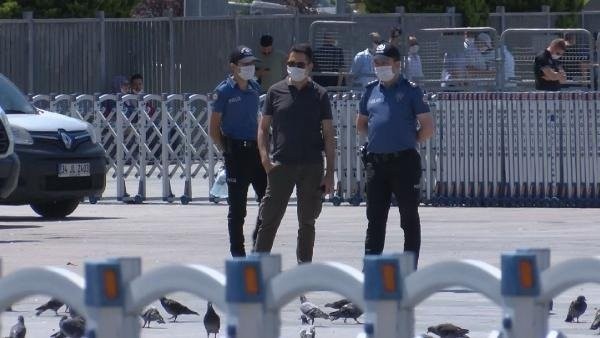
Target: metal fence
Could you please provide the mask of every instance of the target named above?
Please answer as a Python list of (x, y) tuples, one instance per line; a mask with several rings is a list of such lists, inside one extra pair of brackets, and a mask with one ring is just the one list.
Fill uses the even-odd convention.
[[(349, 15), (302, 15), (284, 14), (280, 15), (191, 18), (111, 19), (99, 14), (97, 18), (49, 20), (32, 18), (28, 13), (23, 20), (0, 20), (0, 46), (4, 52), (0, 56), (0, 71), (9, 77), (23, 90), (30, 93), (90, 93), (111, 91), (111, 81), (115, 76), (142, 73), (145, 77), (146, 92), (161, 93), (209, 92), (219, 82), (228, 70), (225, 60), (229, 52), (234, 46), (242, 43), (256, 49), (261, 35), (267, 33), (274, 36), (276, 49), (285, 50), (294, 42), (309, 41), (310, 26), (316, 21), (349, 21), (356, 22), (353, 39), (343, 48), (354, 53), (368, 47), (368, 33), (377, 30), (386, 40), (392, 27), (402, 28), (405, 37), (426, 28), (459, 27), (463, 24), (461, 15), (450, 11), (446, 13), (404, 13)], [(562, 17), (573, 14), (540, 12), (536, 13), (491, 13), (489, 25), (499, 33), (508, 28), (538, 28), (555, 27), (556, 21), (547, 18)], [(582, 27), (593, 33), (599, 31), (600, 13), (587, 12), (576, 15)], [(404, 54), (406, 50), (406, 38), (401, 45)]]
[(463, 287), (481, 294), (502, 309), (502, 315), (488, 337), (525, 338), (538, 338), (562, 336), (559, 332), (550, 331), (548, 306), (551, 300), (565, 290), (586, 283), (600, 283), (600, 258), (573, 259), (550, 267), (550, 249), (526, 249), (501, 255), (501, 269), (480, 261), (470, 260), (440, 262), (415, 271), (413, 254), (365, 256), (363, 273), (349, 266), (334, 262), (304, 264), (285, 271), (281, 267), (281, 256), (267, 255), (227, 260), (224, 274), (202, 265), (177, 265), (161, 267), (141, 274), (141, 258), (123, 258), (85, 263), (85, 279), (63, 268), (47, 267), (20, 269), (0, 279), (0, 308), (5, 309), (14, 302), (28, 296), (43, 294), (63, 301), (86, 318), (86, 336), (102, 338), (140, 338), (139, 315), (148, 304), (170, 292), (184, 291), (211, 302), (226, 315), (223, 331), (230, 337), (249, 338), (275, 338), (280, 336), (281, 325), (280, 312), (282, 307), (298, 296), (313, 291), (328, 291), (337, 293), (348, 299), (364, 312), (365, 325), (359, 336), (375, 338), (415, 337), (415, 308), (430, 296), (448, 287)]
[[(435, 137), (419, 148), (423, 163), (422, 197), (424, 203), (435, 205), (472, 206), (600, 207), (600, 92), (482, 92), (470, 93), (440, 92), (429, 99), (437, 125)], [(54, 97), (39, 95), (32, 98), (35, 105), (88, 121), (94, 125), (107, 152), (110, 173), (116, 180), (118, 200), (140, 202), (153, 198), (171, 202), (178, 198), (185, 204), (195, 199), (208, 197), (192, 192), (192, 180), (197, 178), (212, 188), (220, 156), (208, 137), (208, 117), (211, 111), (210, 95), (172, 95), (123, 96), (61, 95)], [(358, 205), (365, 201), (365, 180), (359, 149), (364, 140), (357, 135), (355, 123), (360, 94), (350, 92), (333, 95), (331, 101), (336, 131), (336, 188), (331, 200), (335, 206), (344, 203)], [(149, 178), (161, 179), (160, 196), (148, 194), (147, 187)], [(180, 187), (175, 192), (171, 186)]]

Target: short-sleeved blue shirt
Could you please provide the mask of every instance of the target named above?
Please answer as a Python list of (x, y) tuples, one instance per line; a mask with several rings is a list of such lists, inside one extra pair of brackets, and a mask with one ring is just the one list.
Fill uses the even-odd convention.
[(385, 87), (378, 81), (374, 81), (367, 85), (365, 93), (360, 102), (359, 113), (368, 117), (368, 152), (381, 154), (392, 153), (409, 149), (415, 149), (417, 144), (417, 115), (430, 112), (430, 108), (424, 99), (422, 90), (412, 82), (400, 77), (398, 81), (390, 87)]
[(218, 85), (215, 90), (215, 97), (212, 104), (214, 112), (218, 112), (222, 114), (221, 130), (224, 135), (230, 138), (238, 140), (257, 140), (259, 97), (261, 89), (259, 84), (253, 80), (248, 81), (248, 86), (246, 90), (242, 90), (231, 76), (230, 76)]

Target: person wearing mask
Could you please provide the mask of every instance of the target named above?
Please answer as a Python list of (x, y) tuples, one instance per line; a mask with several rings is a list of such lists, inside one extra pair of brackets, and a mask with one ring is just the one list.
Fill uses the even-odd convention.
[(354, 87), (363, 88), (370, 82), (376, 79), (374, 72), (372, 59), (375, 48), (382, 43), (381, 35), (375, 31), (369, 34), (371, 46), (366, 49), (356, 54), (353, 60), (350, 72), (353, 80), (352, 82)]
[(267, 34), (260, 37), (260, 61), (257, 67), (257, 77), (264, 93), (275, 83), (283, 79), (284, 78), (285, 60), (286, 56), (281, 52), (273, 48), (274, 38), (270, 35)]
[(424, 77), (421, 60), (419, 53), (419, 45), (417, 39), (414, 35), (410, 35), (408, 39), (408, 55), (406, 61), (406, 67), (405, 74), (407, 79), (411, 81), (415, 82)]
[(418, 210), (420, 198), (421, 158), (416, 149), (418, 143), (425, 143), (434, 134), (434, 121), (428, 105), (424, 100), (423, 90), (400, 75), (401, 66), (400, 53), (396, 47), (389, 45), (379, 45), (376, 50), (373, 61), (375, 73), (378, 79), (368, 84), (360, 102), (356, 123), (359, 133), (367, 136), (368, 142), (363, 157), (367, 180), (367, 207), (366, 211), (368, 222), (365, 244), (365, 255), (378, 255), (382, 253), (385, 244), (386, 226), (392, 195), (396, 198), (401, 220), (400, 225), (404, 232), (404, 250), (415, 254), (415, 266), (418, 261), (421, 239), (420, 220)]
[(567, 80), (566, 74), (559, 60), (565, 53), (567, 46), (565, 39), (554, 39), (547, 48), (542, 51), (535, 57), (534, 64), (535, 88), (542, 91), (560, 91), (561, 87)]
[[(259, 253), (267, 253), (271, 251), (276, 234), (286, 210), (290, 197), (295, 187), (297, 198), (297, 214), (299, 226), (297, 244), (297, 260), (298, 264), (312, 262), (315, 237), (315, 223), (322, 209), (323, 195), (332, 193), (335, 163), (335, 131), (333, 127), (331, 107), (327, 91), (308, 77), (313, 67), (313, 51), (309, 44), (298, 44), (291, 48), (287, 61), (287, 78), (275, 84), (268, 90), (264, 104), (258, 134), (258, 141), (262, 162), (268, 177), (267, 189), (260, 208), (262, 222), (258, 232), (255, 249)], [(325, 168), (324, 166), (323, 151), (325, 155)]]
[[(242, 257), (246, 255), (243, 227), (246, 215), (248, 189), (251, 184), (259, 201), (264, 197), (266, 186), (266, 174), (261, 163), (257, 140), (259, 97), (261, 90), (260, 85), (254, 80), (256, 59), (251, 49), (245, 46), (240, 46), (232, 51), (229, 59), (230, 75), (216, 87), (213, 97), (213, 109), (210, 119), (210, 135), (214, 143), (222, 152), (224, 156), (228, 191), (229, 209), (227, 218), (230, 246), (230, 252), (233, 257)], [(256, 232), (261, 222), (258, 216), (253, 234), (253, 242), (256, 238)]]

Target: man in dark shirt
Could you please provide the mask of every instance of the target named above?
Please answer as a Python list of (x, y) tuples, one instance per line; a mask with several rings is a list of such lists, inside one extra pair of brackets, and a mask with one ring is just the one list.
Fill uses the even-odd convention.
[(564, 83), (566, 82), (566, 73), (558, 60), (566, 52), (566, 43), (564, 39), (554, 39), (546, 49), (536, 56), (534, 63), (535, 84), (536, 90), (551, 91), (559, 91)]
[[(300, 44), (292, 47), (287, 60), (287, 69), (288, 77), (272, 86), (267, 93), (258, 132), (258, 143), (262, 162), (268, 177), (267, 189), (260, 208), (260, 216), (262, 220), (255, 245), (255, 252), (271, 252), (277, 230), (285, 213), (292, 191), (296, 186), (299, 229), (298, 233), (297, 256), (298, 263), (312, 262), (315, 235), (315, 222), (321, 211), (323, 194), (332, 193), (333, 182), (335, 142), (331, 108), (326, 90), (308, 77), (312, 69), (313, 49), (307, 44)], [(323, 165), (323, 150), (325, 150), (326, 160), (325, 175)], [(269, 143), (269, 132), (272, 128), (271, 147)]]

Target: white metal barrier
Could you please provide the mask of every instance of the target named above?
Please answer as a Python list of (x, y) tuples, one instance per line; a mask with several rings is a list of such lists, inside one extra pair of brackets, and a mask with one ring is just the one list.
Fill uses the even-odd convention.
[(249, 256), (243, 259), (229, 259), (226, 264), (226, 276), (208, 267), (197, 265), (164, 266), (141, 275), (141, 260), (137, 258), (122, 258), (85, 263), (85, 279), (64, 269), (51, 267), (22, 269), (0, 278), (0, 308), (4, 309), (14, 302), (32, 295), (44, 294), (63, 300), (88, 320), (88, 337), (107, 338), (134, 338), (140, 336), (139, 314), (146, 305), (168, 293), (183, 291), (213, 302), (215, 306), (227, 315), (226, 336), (244, 338), (276, 338), (280, 336), (281, 321), (279, 315), (281, 308), (298, 296), (310, 291), (329, 291), (337, 293), (349, 299), (365, 312), (364, 336), (378, 338), (414, 338), (414, 308), (431, 295), (448, 287), (465, 287), (481, 294), (503, 309), (503, 314), (491, 336), (514, 338), (541, 338), (560, 335), (548, 328), (548, 302), (567, 289), (586, 283), (600, 283), (600, 257), (575, 259), (549, 267), (550, 251), (546, 249), (528, 249), (502, 254), (501, 270), (483, 262), (467, 260), (436, 263), (417, 271), (413, 267), (414, 260), (411, 253), (365, 257), (363, 273), (349, 266), (337, 263), (310, 263), (281, 272), (281, 257), (276, 255)]
[[(460, 206), (561, 206), (600, 207), (600, 92), (490, 92), (472, 93), (442, 92), (428, 97), (437, 125), (435, 137), (420, 147), (423, 168), (422, 199), (426, 204)], [(185, 205), (194, 199), (192, 180), (197, 177), (208, 178), (209, 187), (213, 184), (219, 154), (208, 136), (208, 118), (211, 112), (209, 95), (125, 95), (33, 96), (32, 103), (93, 123), (107, 152), (109, 171), (116, 179), (118, 199), (128, 202), (141, 202), (147, 199), (147, 178), (153, 177), (161, 180), (161, 200), (172, 203), (177, 195)], [(357, 206), (365, 200), (365, 178), (359, 150), (365, 139), (357, 135), (355, 121), (361, 93), (349, 92), (332, 95), (331, 101), (336, 131), (336, 188), (331, 200), (335, 206), (345, 202)], [(173, 180), (183, 180), (183, 191), (172, 191)], [(131, 178), (136, 178), (137, 187), (126, 187)]]

